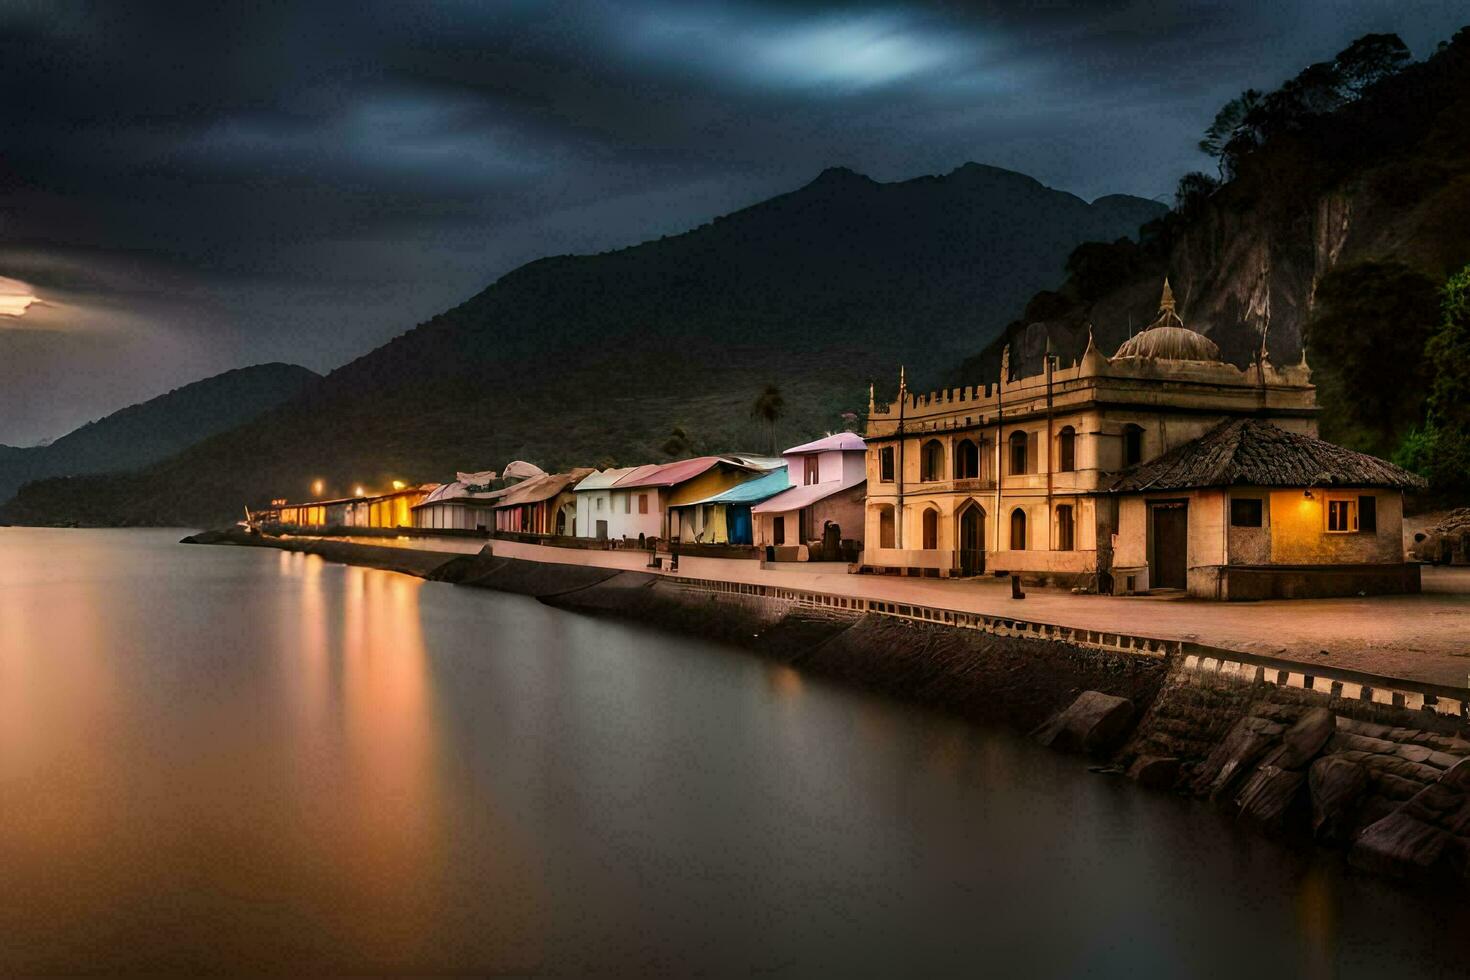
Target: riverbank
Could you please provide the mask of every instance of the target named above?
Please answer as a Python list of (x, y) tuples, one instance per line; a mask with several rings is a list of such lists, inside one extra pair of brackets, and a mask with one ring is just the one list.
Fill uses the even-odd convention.
[[(1069, 630), (1011, 618), (973, 617), (956, 611), (685, 577), (633, 569), (532, 561), (488, 553), (459, 556), (331, 540), (255, 539), (230, 533), (195, 540), (277, 547), (462, 585), (530, 596), (550, 605), (583, 613), (622, 616), (705, 637), (734, 642), (797, 669), (980, 720), (1032, 732), (1060, 716), (1081, 727), (1067, 743), (1087, 748), (1100, 763), (1152, 787), (1204, 798), (1258, 830), (1346, 849), (1359, 867), (1400, 877), (1465, 882), (1470, 872), (1470, 848), (1459, 814), (1470, 815), (1470, 742), (1464, 738), (1465, 691), (1396, 678), (1124, 634)], [(1091, 691), (1120, 707), (1105, 738), (1096, 716), (1067, 719), (1066, 712)]]

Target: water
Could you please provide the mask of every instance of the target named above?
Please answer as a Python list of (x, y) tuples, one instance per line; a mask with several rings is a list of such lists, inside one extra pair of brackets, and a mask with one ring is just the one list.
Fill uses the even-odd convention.
[(821, 683), (718, 644), (549, 609), (532, 601), (264, 550), (175, 546), (179, 532), (0, 530), (0, 971), (206, 968), (659, 974), (896, 975), (953, 971), (996, 976), (1463, 976), (1470, 904), (1353, 875), (1329, 852), (1302, 855), (1234, 829), (1206, 807), (1141, 791), (1015, 737)]

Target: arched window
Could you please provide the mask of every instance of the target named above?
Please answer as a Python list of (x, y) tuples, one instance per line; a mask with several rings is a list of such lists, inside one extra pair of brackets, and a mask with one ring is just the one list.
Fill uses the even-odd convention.
[(939, 515), (937, 510), (931, 508), (925, 510), (922, 515), (922, 548), (926, 550), (936, 550), (938, 546), (938, 521)]
[(1028, 472), (1028, 438), (1026, 433), (1022, 431), (1014, 431), (1009, 438), (1010, 460), (1010, 474), (1015, 475), (1021, 475)]
[(1124, 466), (1131, 466), (1143, 462), (1143, 443), (1144, 431), (1141, 426), (1134, 424), (1128, 424), (1123, 431), (1124, 455)]
[(938, 440), (929, 440), (923, 444), (921, 452), (921, 480), (925, 482), (938, 481), (944, 479), (945, 465), (945, 457), (943, 444)]
[(970, 439), (963, 439), (955, 447), (955, 479), (974, 479), (980, 476), (980, 450), (978, 445)]
[(1076, 432), (1072, 426), (1066, 426), (1061, 429), (1058, 438), (1058, 472), (1071, 472), (1076, 470), (1075, 453)]
[(1056, 549), (1063, 551), (1070, 551), (1075, 549), (1075, 523), (1073, 507), (1069, 505), (1061, 505), (1056, 508)]
[(878, 509), (879, 519), (879, 548), (895, 548), (895, 531), (894, 508), (890, 505), (880, 505)]
[(1026, 550), (1026, 512), (1021, 508), (1015, 508), (1011, 515), (1010, 550), (1017, 551)]

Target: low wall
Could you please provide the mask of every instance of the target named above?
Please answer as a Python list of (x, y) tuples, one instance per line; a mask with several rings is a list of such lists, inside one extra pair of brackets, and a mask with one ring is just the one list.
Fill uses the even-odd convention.
[(1395, 564), (1208, 566), (1189, 569), (1189, 594), (1202, 598), (1248, 601), (1271, 599), (1319, 598), (1361, 595), (1415, 594), (1421, 591), (1420, 567), (1416, 562)]

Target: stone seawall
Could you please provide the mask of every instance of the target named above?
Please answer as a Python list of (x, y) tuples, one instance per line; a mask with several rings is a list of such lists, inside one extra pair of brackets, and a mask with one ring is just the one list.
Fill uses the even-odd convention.
[(198, 541), (272, 546), (421, 576), (431, 580), (514, 593), (583, 614), (620, 616), (738, 645), (808, 672), (990, 723), (1038, 732), (1047, 744), (1085, 748), (1108, 772), (1127, 773), (1146, 786), (1207, 799), (1253, 829), (1348, 849), (1356, 866), (1384, 874), (1463, 883), (1470, 881), (1470, 761), (1465, 691), (1154, 638), (1079, 630), (1021, 620), (776, 587), (680, 578), (661, 573), (528, 561), (483, 553), (457, 556), (343, 542), (265, 539), (230, 534)]

